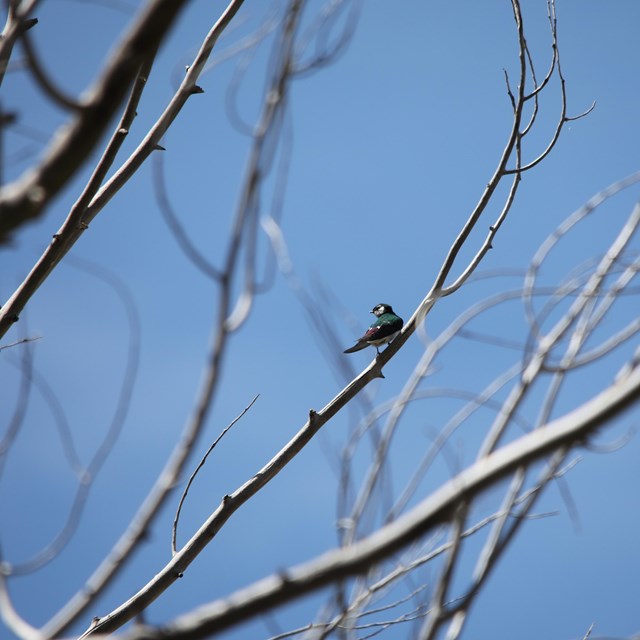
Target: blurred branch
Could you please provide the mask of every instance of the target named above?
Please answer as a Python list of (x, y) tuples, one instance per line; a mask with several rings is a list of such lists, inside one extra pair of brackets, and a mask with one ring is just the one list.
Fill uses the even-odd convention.
[[(4, 335), (19, 318), (20, 313), (31, 297), (88, 227), (90, 223), (106, 204), (132, 176), (152, 152), (158, 148), (159, 140), (179, 113), (189, 97), (198, 93), (196, 82), (220, 35), (238, 11), (244, 0), (232, 0), (209, 32), (178, 90), (163, 113), (134, 152), (115, 174), (100, 188), (108, 170), (111, 166), (135, 116), (135, 110), (145, 84), (158, 45), (156, 41), (150, 42), (144, 52), (147, 57), (142, 57), (142, 67), (136, 68), (137, 79), (120, 123), (113, 135), (87, 186), (74, 206), (62, 227), (25, 280), (0, 310), (0, 338)], [(168, 2), (175, 9), (180, 4)], [(167, 1), (156, 0), (157, 5)], [(0, 207), (2, 207), (2, 196), (0, 191)], [(141, 18), (138, 23), (145, 24)]]
[(36, 385), (50, 406), (57, 423), (63, 447), (70, 466), (76, 475), (78, 482), (69, 512), (61, 529), (49, 543), (31, 558), (23, 562), (12, 564), (5, 561), (2, 565), (2, 573), (7, 576), (14, 575), (22, 575), (36, 571), (57, 557), (61, 551), (71, 540), (78, 527), (94, 482), (117, 440), (123, 428), (129, 409), (137, 375), (140, 356), (140, 324), (134, 299), (125, 284), (109, 271), (74, 257), (70, 264), (96, 278), (111, 289), (119, 299), (126, 316), (129, 334), (126, 362), (115, 410), (109, 427), (87, 466), (83, 466), (74, 447), (69, 426), (59, 402), (50, 386), (32, 371), (25, 373), (31, 383)]
[(26, 31), (21, 34), (20, 39), (26, 58), (29, 69), (43, 92), (55, 103), (64, 109), (77, 112), (82, 110), (85, 107), (79, 102), (64, 93), (53, 81), (45, 70), (32, 42), (28, 32)]
[[(378, 449), (363, 481), (349, 518), (349, 543), (354, 543), (359, 532), (356, 525), (374, 497), (373, 490), (383, 470), (390, 465), (390, 444), (401, 417), (410, 403), (421, 399), (448, 396), (464, 398), (464, 391), (456, 390), (452, 393), (437, 387), (419, 390), (418, 385), (434, 368), (434, 359), (454, 337), (476, 337), (477, 333), (466, 329), (466, 325), (481, 314), (501, 304), (523, 299), (527, 300), (529, 325), (537, 327), (536, 341), (517, 341), (481, 334), (482, 341), (522, 353), (522, 358), (478, 393), (471, 394), (468, 402), (444, 425), (439, 424), (436, 436), (392, 509), (383, 511), (382, 520), (386, 522), (397, 518), (410, 499), (414, 499), (428, 469), (456, 429), (481, 407), (496, 410), (495, 424), (500, 424), (504, 434), (508, 426), (519, 425), (528, 431), (540, 424), (548, 424), (564, 376), (578, 366), (585, 366), (610, 353), (638, 333), (640, 326), (635, 317), (586, 352), (583, 347), (613, 308), (614, 303), (632, 292), (630, 285), (640, 270), (639, 260), (625, 257), (632, 254), (629, 245), (640, 224), (640, 206), (636, 206), (602, 258), (591, 262), (558, 286), (542, 287), (528, 274), (523, 288), (486, 298), (460, 315), (437, 338), (428, 342), (421, 360), (395, 400), (379, 407), (366, 417), (358, 431), (362, 432), (371, 423), (388, 414)], [(478, 565), (475, 590), (449, 607), (432, 603), (431, 611), (437, 617), (437, 625), (432, 617), (424, 631), (426, 638), (449, 619), (451, 638), (457, 637), (466, 619), (466, 609), (484, 582), (489, 569), (516, 532), (504, 522), (495, 530), (493, 546), (487, 548), (484, 568)], [(555, 327), (545, 335), (541, 334), (540, 318), (531, 311), (533, 299), (541, 296), (550, 297), (555, 305), (566, 300), (569, 307)], [(549, 373), (553, 374), (537, 420), (523, 420), (523, 402), (533, 383)], [(525, 475), (513, 478), (513, 489), (504, 499), (508, 506), (522, 488)], [(492, 397), (515, 380), (515, 385), (506, 402)], [(629, 362), (619, 377), (628, 376), (637, 366), (638, 358)], [(534, 260), (537, 270), (548, 253), (539, 249)], [(592, 211), (607, 198), (596, 197), (586, 209)], [(609, 198), (621, 189), (611, 188), (601, 192)], [(560, 451), (553, 467), (561, 465), (564, 455)], [(562, 236), (557, 230), (550, 238), (556, 243)], [(530, 365), (541, 358), (541, 366), (534, 371)], [(634, 182), (628, 179), (619, 184), (627, 187)], [(566, 230), (575, 226), (564, 223), (559, 227)], [(529, 376), (526, 386), (522, 381), (525, 374)], [(569, 512), (576, 511), (569, 500)], [(511, 509), (505, 506), (501, 513), (508, 513)], [(354, 449), (349, 442), (344, 451)], [(484, 447), (494, 435), (490, 432)], [(568, 341), (568, 347), (563, 348), (563, 340)], [(575, 213), (568, 220), (576, 220)], [(521, 518), (527, 513), (520, 510)]]
[[(514, 154), (520, 167), (520, 150), (522, 113), (525, 96), (524, 89), (527, 72), (527, 54), (519, 3), (514, 0), (512, 5), (518, 31), (520, 47), (520, 70), (519, 92), (515, 102), (512, 131), (495, 173), (476, 208), (469, 218), (451, 249), (433, 286), (400, 336), (319, 413), (311, 409), (308, 421), (291, 441), (253, 477), (233, 493), (227, 496), (194, 536), (162, 571), (126, 603), (97, 622), (86, 634), (112, 632), (138, 612), (142, 610), (181, 575), (237, 509), (254, 495), (295, 457), (324, 424), (342, 409), (374, 378), (382, 377), (382, 368), (414, 331), (417, 323), (438, 298), (457, 289), (472, 273), (490, 246), (492, 238), (505, 218), (514, 199), (521, 174), (516, 174), (503, 209), (491, 231), (490, 235), (477, 256), (449, 290), (443, 286), (460, 250), (504, 177), (508, 161)], [(254, 145), (249, 161), (248, 180), (242, 193), (241, 202), (233, 230), (228, 260), (234, 262), (242, 235), (246, 233), (249, 240), (253, 237), (257, 217), (258, 193), (256, 186), (261, 176), (260, 170), (264, 165), (263, 148), (271, 126), (277, 121), (277, 108), (282, 104), (289, 75), (293, 38), (289, 36), (295, 30), (296, 12), (300, 10), (300, 2), (293, 1), (290, 6), (287, 23), (283, 26), (284, 45), (278, 52), (278, 59), (266, 105), (254, 134)], [(223, 340), (225, 334), (238, 328), (246, 319), (254, 299), (253, 251), (249, 251), (245, 271), (244, 287), (231, 314), (226, 316), (225, 325), (217, 340)], [(230, 301), (227, 292), (223, 292), (220, 307), (225, 310)], [(267, 147), (267, 162), (271, 155)]]
[[(22, 350), (20, 368), (20, 387), (16, 395), (15, 406), (11, 419), (9, 421), (6, 429), (0, 438), (0, 475), (2, 475), (7, 455), (20, 429), (24, 423), (24, 419), (27, 411), (31, 390), (31, 378), (33, 370), (33, 349), (29, 347)], [(15, 344), (26, 341), (28, 339), (23, 339)], [(12, 345), (7, 345), (3, 348), (7, 348)], [(1, 569), (0, 573), (5, 573)]]
[(174, 210), (169, 199), (164, 171), (164, 154), (158, 154), (152, 164), (154, 185), (154, 191), (157, 203), (161, 213), (182, 251), (193, 264), (197, 268), (206, 276), (215, 282), (221, 280), (222, 274), (197, 248), (190, 239)]
[(42, 640), (38, 630), (21, 617), (14, 607), (10, 596), (6, 577), (2, 571), (0, 571), (0, 617), (10, 631), (23, 640)]
[(258, 226), (258, 217), (260, 189), (264, 176), (268, 173), (276, 152), (278, 135), (284, 119), (289, 89), (292, 78), (292, 70), (295, 40), (305, 0), (291, 0), (283, 25), (280, 45), (273, 52), (273, 65), (262, 111), (253, 133), (253, 144), (251, 149), (246, 177), (240, 197), (240, 207), (247, 222), (245, 230), (248, 247), (245, 263), (243, 288), (226, 322), (230, 330), (235, 330), (243, 324), (252, 306), (256, 286), (255, 277), (255, 245)]
[[(493, 523), (493, 529), (478, 558), (474, 572), (472, 585), (464, 596), (457, 599), (447, 609), (438, 621), (437, 628), (446, 621), (450, 619), (450, 625), (446, 636), (452, 640), (456, 640), (460, 635), (467, 618), (470, 606), (480, 589), (496, 566), (498, 560), (525, 520), (526, 516), (532, 508), (535, 502), (541, 496), (541, 491), (557, 473), (569, 450), (569, 445), (564, 445), (554, 451), (542, 472), (540, 477), (536, 484), (537, 490), (528, 492), (527, 497), (517, 516), (508, 522), (504, 519), (499, 519)], [(504, 501), (504, 509), (510, 512), (517, 501), (517, 495), (524, 482), (525, 476), (525, 467), (519, 467), (514, 474)]]
[(602, 204), (622, 191), (640, 182), (640, 170), (624, 179), (616, 182), (589, 199), (587, 203), (569, 216), (549, 235), (536, 252), (525, 275), (523, 297), (526, 315), (530, 328), (531, 338), (540, 339), (540, 329), (536, 315), (533, 310), (532, 299), (530, 293), (536, 286), (536, 282), (540, 268), (551, 252), (566, 235), (580, 223), (588, 219)]
[[(545, 363), (555, 345), (565, 336), (576, 319), (580, 317), (586, 306), (590, 305), (603, 283), (603, 279), (607, 276), (631, 238), (640, 223), (640, 206), (636, 206), (627, 222), (585, 285), (580, 294), (569, 309), (540, 342), (539, 348), (532, 354), (522, 373), (519, 385), (513, 388), (506, 402), (502, 412), (494, 422), (479, 453), (479, 457), (485, 455), (495, 447), (505, 431), (506, 427), (513, 412), (523, 400), (527, 391), (540, 372), (544, 369)], [(549, 402), (545, 406), (550, 407)]]
[(431, 640), (437, 632), (440, 622), (444, 616), (444, 611), (454, 569), (459, 558), (459, 551), (462, 538), (464, 524), (468, 511), (469, 505), (467, 501), (461, 500), (456, 506), (451, 525), (450, 547), (447, 551), (446, 561), (433, 593), (429, 614), (425, 621), (420, 634), (421, 640)]
[[(227, 338), (243, 324), (251, 307), (252, 286), (243, 290), (235, 307), (236, 311), (231, 311), (234, 278), (241, 264), (243, 244), (248, 236), (248, 229), (257, 224), (255, 203), (258, 193), (260, 170), (263, 166), (263, 144), (277, 120), (273, 117), (286, 93), (286, 84), (289, 80), (290, 44), (296, 31), (302, 4), (301, 0), (291, 0), (277, 47), (281, 47), (277, 56), (278, 64), (274, 70), (277, 95), (271, 89), (266, 93), (262, 113), (256, 132), (256, 141), (251, 151), (243, 192), (233, 220), (218, 292), (218, 304), (204, 378), (193, 409), (193, 414), (185, 426), (182, 436), (165, 467), (134, 520), (112, 553), (113, 559), (109, 558), (103, 564), (111, 577), (122, 564), (122, 546), (130, 554), (173, 487), (197, 438), (201, 433), (210, 411), (220, 377), (222, 362), (228, 342)], [(84, 634), (89, 635), (116, 629), (142, 611), (182, 574), (181, 570), (175, 572), (171, 570), (159, 575), (125, 603), (93, 625)], [(210, 541), (213, 535), (201, 536), (197, 535), (174, 556), (186, 567)], [(89, 603), (82, 592), (68, 605), (74, 616)], [(54, 621), (47, 626), (47, 634), (55, 635), (62, 626)], [(59, 617), (66, 627), (72, 619), (63, 613)], [(255, 247), (249, 245), (247, 260), (252, 261)], [(226, 496), (223, 502), (226, 508), (234, 503)], [(214, 30), (211, 35), (211, 46), (219, 34)], [(239, 504), (234, 509), (224, 511), (225, 521)], [(197, 65), (202, 66), (205, 60), (199, 56)], [(103, 585), (100, 567), (97, 573)]]
[[(353, 0), (349, 3), (342, 0), (334, 0), (325, 4), (322, 10), (303, 35), (297, 53), (297, 58), (294, 73), (299, 76), (313, 71), (335, 62), (346, 49), (353, 37), (357, 24), (363, 0)], [(307, 60), (302, 59), (311, 44), (315, 44), (314, 54), (309, 54)], [(331, 42), (331, 37), (334, 31), (338, 32)]]
[[(79, 457), (74, 444), (68, 420), (57, 396), (51, 386), (42, 375), (41, 376), (32, 363), (27, 366), (24, 362), (19, 365), (22, 375), (22, 382), (28, 384), (29, 389), (34, 388), (38, 391), (48, 408), (56, 426), (63, 451), (69, 467), (80, 482), (86, 470)], [(5, 454), (8, 448), (7, 443), (13, 439), (8, 437), (0, 442), (0, 455)], [(12, 432), (11, 428), (7, 435)]]
[(180, 12), (187, 4), (186, 0), (154, 0), (146, 5), (136, 21), (118, 46), (97, 80), (81, 102), (82, 108), (74, 117), (53, 139), (42, 161), (14, 182), (4, 186), (0, 192), (0, 240), (7, 240), (12, 232), (29, 220), (39, 217), (53, 198), (68, 182), (91, 154), (130, 87), (143, 61), (150, 51), (155, 51), (173, 25)]
[[(621, 235), (618, 243), (599, 267), (599, 282), (589, 279), (577, 296), (581, 307), (570, 314), (566, 330), (549, 335), (527, 363), (543, 358), (536, 371), (519, 363), (470, 400), (446, 425), (392, 510), (386, 524), (377, 532), (357, 542), (355, 525), (341, 540), (346, 546), (178, 619), (164, 628), (136, 628), (128, 632), (128, 638), (202, 637), (242, 621), (266, 609), (328, 584), (370, 571), (372, 563), (379, 562), (435, 528), (449, 526), (454, 534), (439, 552), (448, 556), (432, 601), (432, 613), (424, 633), (433, 635), (445, 620), (452, 620), (451, 638), (462, 630), (469, 603), (517, 528), (508, 524), (522, 493), (524, 472), (519, 469), (550, 454), (555, 457), (540, 485), (555, 475), (569, 447), (584, 443), (589, 434), (636, 401), (640, 386), (639, 369), (631, 366), (606, 392), (559, 420), (549, 422), (555, 393), (549, 394), (540, 428), (497, 450), (501, 431), (495, 428), (479, 459), (408, 513), (400, 516), (434, 455), (440, 451), (455, 428), (482, 406), (498, 410), (495, 423), (528, 425), (517, 412), (523, 394), (503, 407), (492, 398), (523, 370), (533, 378), (551, 368), (546, 355), (573, 326), (576, 341), (557, 367), (564, 372), (581, 362), (578, 355), (587, 334), (607, 312), (607, 294), (613, 301), (638, 270), (630, 264), (614, 286), (605, 291), (602, 280), (617, 268), (636, 219)], [(373, 379), (383, 377), (382, 367), (395, 355), (440, 297), (451, 295), (467, 282), (483, 259), (514, 202), (522, 173), (538, 164), (552, 149), (568, 116), (556, 41), (554, 3), (550, 3), (553, 56), (549, 72), (538, 85), (516, 0), (512, 4), (518, 34), (520, 70), (517, 95), (512, 92), (507, 76), (507, 91), (513, 107), (512, 130), (493, 177), (447, 255), (436, 280), (399, 337), (321, 411), (309, 411), (309, 419), (292, 440), (254, 476), (228, 496), (182, 549), (176, 550), (175, 538), (179, 511), (193, 478), (215, 444), (216, 440), (189, 481), (174, 522), (172, 560), (134, 596), (91, 626), (85, 635), (111, 633), (138, 614), (178, 579), (238, 509), (276, 476), (333, 416), (352, 401)], [(296, 58), (296, 36), (304, 1), (291, 0), (273, 56), (261, 116), (252, 133), (253, 145), (223, 264), (218, 270), (197, 253), (198, 260), (218, 286), (218, 303), (202, 382), (191, 414), (167, 463), (129, 527), (80, 592), (39, 632), (45, 639), (61, 634), (101, 594), (141, 541), (178, 480), (210, 413), (230, 334), (242, 326), (250, 314), (259, 285), (256, 275), (257, 237), (263, 182), (273, 163), (285, 121), (289, 84), (295, 75), (326, 64), (328, 57), (342, 51), (354, 25), (349, 18), (335, 42), (329, 43), (333, 22), (310, 28), (325, 45), (315, 58), (302, 62)], [(136, 150), (106, 183), (102, 184), (133, 119), (135, 108), (150, 68), (152, 54), (145, 58), (123, 117), (89, 184), (36, 267), (0, 312), (0, 336), (5, 333), (29, 299), (96, 216), (153, 151), (189, 96), (200, 91), (195, 82), (220, 34), (242, 2), (232, 2), (209, 35), (170, 104)], [(466, 505), (488, 487), (510, 474), (516, 474), (476, 571), (474, 588), (457, 607), (447, 595), (462, 538), (473, 528), (464, 529)], [(562, 107), (559, 123), (546, 150), (535, 161), (522, 165), (522, 139), (531, 131), (538, 113), (538, 96), (556, 69), (561, 81)], [(397, 422), (410, 402), (420, 397), (416, 384), (425, 377), (436, 350), (430, 346), (397, 400), (385, 411), (389, 414), (370, 475), (364, 485), (360, 504), (365, 504), (379, 478)], [(447, 283), (460, 252), (506, 176), (510, 181), (505, 201), (480, 248), (456, 278)], [(288, 258), (284, 238), (275, 213), (262, 223), (283, 266)], [(195, 259), (194, 248), (174, 216), (162, 180), (158, 192), (162, 207), (173, 222), (175, 236)], [(586, 356), (594, 359), (636, 333), (638, 324), (631, 323)], [(341, 619), (359, 615), (357, 601), (342, 602)], [(367, 416), (353, 438), (360, 437), (382, 413)], [(527, 123), (523, 123), (523, 104), (533, 99), (533, 113)], [(397, 621), (425, 616), (425, 608), (418, 607), (408, 616), (400, 616)], [(528, 515), (533, 499), (517, 513), (520, 523)], [(527, 95), (524, 88), (527, 77), (533, 77), (534, 89)], [(577, 281), (558, 295), (575, 295)], [(284, 179), (276, 189), (278, 201), (283, 192)], [(297, 284), (292, 268), (284, 274)], [(526, 290), (530, 299), (541, 288)], [(20, 628), (7, 605), (7, 616)], [(597, 296), (605, 302), (597, 308)]]

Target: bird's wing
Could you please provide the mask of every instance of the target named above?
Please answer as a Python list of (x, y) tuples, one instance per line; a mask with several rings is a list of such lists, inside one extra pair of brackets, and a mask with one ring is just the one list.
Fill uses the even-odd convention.
[(386, 322), (382, 322), (374, 323), (367, 331), (360, 340), (369, 342), (370, 341), (383, 339), (395, 333), (402, 328), (402, 321), (398, 322), (399, 321)]

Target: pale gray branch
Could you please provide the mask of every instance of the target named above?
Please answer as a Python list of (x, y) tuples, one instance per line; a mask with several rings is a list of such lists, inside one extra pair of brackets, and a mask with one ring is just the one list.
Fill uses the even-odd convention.
[[(266, 609), (299, 597), (339, 579), (366, 571), (375, 563), (396, 552), (450, 517), (457, 504), (462, 500), (469, 500), (519, 467), (539, 459), (558, 449), (574, 446), (621, 413), (635, 402), (640, 392), (640, 368), (636, 368), (629, 376), (615, 383), (587, 402), (566, 415), (496, 450), (479, 460), (438, 489), (411, 511), (362, 540), (349, 547), (333, 550), (305, 564), (294, 567), (282, 574), (269, 577), (233, 594), (228, 598), (205, 605), (160, 628), (140, 627), (126, 634), (127, 640), (161, 640), (194, 639), (212, 635), (260, 613)], [(181, 565), (177, 556), (162, 573), (178, 571)]]

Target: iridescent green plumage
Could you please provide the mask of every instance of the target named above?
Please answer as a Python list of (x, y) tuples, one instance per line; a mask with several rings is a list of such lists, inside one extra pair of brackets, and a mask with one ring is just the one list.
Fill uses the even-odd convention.
[(352, 353), (373, 345), (379, 353), (378, 347), (389, 342), (395, 338), (402, 328), (404, 320), (395, 314), (391, 306), (387, 304), (382, 303), (375, 306), (371, 312), (376, 316), (376, 320), (356, 343), (353, 347), (345, 350), (344, 353)]

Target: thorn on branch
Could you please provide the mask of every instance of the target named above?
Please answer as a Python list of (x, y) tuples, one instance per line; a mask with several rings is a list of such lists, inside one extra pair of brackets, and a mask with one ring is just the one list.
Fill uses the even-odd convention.
[(166, 148), (158, 144), (155, 144), (153, 148), (153, 150), (158, 151), (166, 151)]
[(24, 32), (29, 30), (33, 27), (38, 23), (38, 19), (36, 18), (31, 18), (24, 21), (21, 26), (21, 31)]
[(385, 377), (382, 372), (382, 370), (381, 366), (378, 362), (378, 357), (379, 359), (380, 354), (377, 354), (375, 360), (376, 364), (372, 370), (372, 376), (376, 378), (379, 378), (384, 379)]
[(309, 412), (309, 422), (310, 426), (314, 426), (317, 420), (317, 413), (314, 409), (310, 409)]
[(204, 93), (204, 89), (198, 85), (195, 85), (191, 88), (190, 93), (191, 95)]
[(278, 572), (278, 576), (283, 584), (290, 582), (290, 579), (288, 574), (285, 570), (281, 570)]

